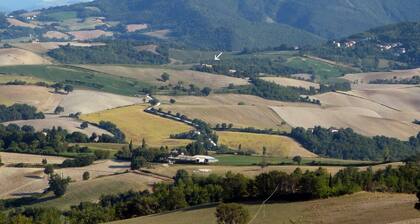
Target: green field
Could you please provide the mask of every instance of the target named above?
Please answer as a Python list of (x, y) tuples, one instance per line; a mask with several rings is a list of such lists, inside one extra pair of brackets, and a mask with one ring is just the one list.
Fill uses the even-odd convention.
[[(247, 166), (260, 164), (264, 158), (261, 156), (256, 156), (234, 155), (217, 155), (215, 156), (219, 161), (216, 165), (233, 166)], [(315, 161), (316, 165), (347, 166), (362, 166), (370, 164), (374, 165), (376, 162), (366, 161), (346, 160), (323, 158), (302, 158), (302, 165), (309, 165)], [(277, 157), (273, 156), (269, 156), (265, 159), (267, 163), (274, 165), (289, 164), (296, 164), (291, 158)]]
[(0, 73), (14, 75), (21, 75), (30, 76), (53, 82), (62, 82), (73, 85), (77, 87), (90, 89), (113, 93), (124, 95), (133, 95), (138, 94), (143, 91), (144, 87), (149, 89), (150, 85), (131, 78), (115, 76), (97, 72), (72, 66), (46, 65), (22, 65), (20, 66), (10, 66), (0, 67)]
[(329, 64), (325, 62), (318, 61), (313, 59), (300, 57), (291, 57), (293, 58), (289, 58), (287, 63), (285, 64), (288, 65), (288, 66), (309, 71), (313, 71), (313, 72), (316, 76), (316, 78), (319, 82), (324, 83), (328, 81), (334, 81), (335, 78), (343, 76), (343, 74), (350, 72), (350, 69), (341, 67), (334, 65)]
[(65, 11), (61, 12), (54, 12), (45, 14), (45, 16), (54, 21), (63, 21), (65, 20), (77, 18), (77, 12), (73, 11)]

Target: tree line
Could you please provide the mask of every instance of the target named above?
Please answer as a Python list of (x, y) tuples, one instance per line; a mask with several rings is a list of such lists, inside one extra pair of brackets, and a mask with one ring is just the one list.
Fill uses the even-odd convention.
[(5, 223), (16, 223), (15, 220), (22, 219), (30, 223), (41, 223), (45, 220), (54, 220), (58, 223), (70, 223), (85, 224), (100, 223), (137, 217), (209, 203), (250, 201), (259, 202), (271, 196), (271, 202), (298, 201), (339, 196), (361, 191), (382, 192), (414, 193), (419, 191), (420, 187), (419, 183), (420, 175), (419, 157), (414, 161), (398, 168), (388, 168), (374, 172), (371, 167), (362, 171), (355, 168), (347, 168), (333, 175), (321, 168), (315, 171), (303, 171), (299, 168), (290, 174), (278, 171), (264, 172), (253, 178), (247, 177), (240, 173), (236, 174), (229, 172), (223, 176), (212, 174), (208, 176), (190, 175), (186, 170), (179, 170), (173, 178), (173, 183), (161, 183), (155, 184), (151, 192), (147, 190), (138, 192), (132, 191), (115, 195), (103, 195), (97, 203), (83, 202), (78, 205), (72, 206), (70, 210), (63, 212), (50, 208), (39, 209), (29, 208), (13, 211), (8, 214), (1, 214), (0, 219)]
[(104, 134), (99, 136), (95, 134), (89, 137), (82, 133), (78, 132), (68, 133), (65, 129), (53, 127), (52, 129), (45, 129), (42, 131), (37, 132), (32, 126), (24, 126), (20, 127), (15, 124), (10, 124), (6, 126), (0, 124), (0, 151), (24, 153), (48, 155), (70, 155), (93, 154), (92, 150), (86, 147), (81, 147), (77, 145), (72, 145), (68, 143), (109, 142), (118, 142), (114, 137)]
[(21, 120), (40, 119), (44, 119), (45, 117), (43, 113), (37, 111), (36, 107), (25, 104), (15, 104), (11, 106), (0, 105), (0, 122), (5, 122), (10, 121)]
[(416, 136), (411, 137), (408, 141), (402, 141), (398, 139), (382, 136), (368, 137), (355, 133), (351, 128), (341, 129), (328, 129), (320, 127), (314, 127), (316, 128), (306, 130), (303, 128), (293, 128), (290, 136), (300, 143), (304, 147), (317, 155), (348, 160), (363, 160), (386, 161), (401, 161), (413, 156), (418, 152), (420, 152), (420, 133)]
[(164, 64), (169, 63), (168, 50), (166, 47), (157, 47), (157, 53), (146, 51), (136, 50), (137, 44), (130, 41), (115, 41), (106, 42), (106, 45), (101, 46), (81, 47), (66, 45), (48, 52), (49, 56), (63, 63), (70, 64)]

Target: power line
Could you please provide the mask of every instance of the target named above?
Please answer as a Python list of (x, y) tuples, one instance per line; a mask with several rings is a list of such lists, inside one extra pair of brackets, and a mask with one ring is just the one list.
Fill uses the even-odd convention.
[(271, 198), (276, 192), (278, 189), (280, 184), (278, 184), (274, 190), (267, 199), (265, 199), (262, 203), (254, 216), (248, 223), (249, 224), (251, 224), (256, 218), (259, 214), (261, 210), (265, 205)]

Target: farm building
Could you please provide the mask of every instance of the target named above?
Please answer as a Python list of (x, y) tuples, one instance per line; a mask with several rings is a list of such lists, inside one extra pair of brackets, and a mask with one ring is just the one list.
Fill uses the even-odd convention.
[(182, 155), (178, 155), (178, 156), (169, 158), (170, 163), (182, 163), (201, 164), (206, 164), (215, 163), (219, 161), (215, 158), (210, 156), (201, 155), (191, 156)]

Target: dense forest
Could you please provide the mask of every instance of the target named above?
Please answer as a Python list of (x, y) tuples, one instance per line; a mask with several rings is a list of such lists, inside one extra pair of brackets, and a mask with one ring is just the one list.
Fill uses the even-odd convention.
[[(333, 176), (321, 168), (315, 171), (309, 171), (303, 172), (298, 168), (290, 174), (277, 171), (265, 172), (253, 178), (249, 178), (241, 174), (234, 174), (230, 172), (223, 176), (213, 174), (206, 177), (202, 176), (191, 176), (184, 170), (179, 170), (173, 178), (174, 182), (170, 184), (165, 183), (155, 184), (152, 192), (147, 190), (139, 192), (131, 191), (114, 195), (103, 195), (98, 203), (83, 202), (78, 205), (72, 206), (70, 210), (63, 212), (53, 208), (29, 208), (17, 210), (0, 216), (0, 222), (8, 224), (14, 223), (18, 220), (24, 220), (28, 223), (43, 223), (47, 220), (53, 223), (68, 223), (72, 224), (89, 223), (100, 223), (148, 215), (214, 202), (262, 201), (271, 195), (271, 202), (297, 201), (345, 195), (361, 191), (369, 191), (414, 193), (419, 190), (420, 168), (418, 161), (414, 161), (395, 169), (388, 167), (384, 170), (379, 170), (375, 172), (370, 168), (361, 172), (354, 168), (348, 168), (340, 171)], [(0, 207), (7, 209), (24, 204), (25, 200), (20, 204), (7, 200), (0, 203)]]
[(4, 122), (18, 120), (42, 119), (46, 118), (42, 112), (37, 112), (37, 110), (35, 107), (25, 104), (15, 104), (11, 106), (0, 105), (0, 122)]
[(104, 134), (100, 136), (94, 134), (90, 137), (82, 133), (78, 132), (69, 133), (60, 127), (50, 129), (46, 129), (41, 132), (37, 132), (32, 126), (24, 126), (20, 127), (14, 124), (10, 124), (6, 126), (0, 124), (0, 151), (1, 151), (48, 155), (70, 155), (89, 154), (93, 153), (88, 147), (70, 146), (69, 143), (76, 143), (101, 142), (117, 142), (119, 141), (112, 136)]
[(169, 62), (168, 53), (168, 49), (165, 47), (157, 47), (157, 53), (137, 50), (134, 43), (126, 41), (113, 41), (111, 42), (107, 42), (106, 45), (101, 46), (83, 47), (72, 46), (68, 45), (49, 51), (48, 55), (57, 60), (63, 63), (70, 64), (164, 64)]
[(383, 136), (367, 137), (356, 133), (351, 129), (341, 129), (334, 131), (320, 127), (314, 127), (316, 128), (306, 130), (302, 128), (294, 128), (291, 133), (290, 136), (300, 143), (304, 147), (317, 155), (335, 158), (351, 160), (363, 160), (386, 161), (401, 161), (413, 156), (420, 151), (420, 132), (417, 136), (409, 138), (409, 141), (403, 141), (393, 138)]

